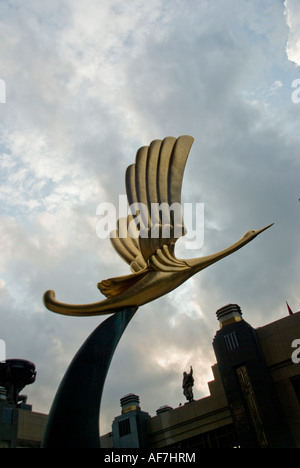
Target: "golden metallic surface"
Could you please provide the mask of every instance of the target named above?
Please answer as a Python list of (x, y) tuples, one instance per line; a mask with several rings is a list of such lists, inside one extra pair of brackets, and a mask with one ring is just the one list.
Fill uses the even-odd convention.
[(130, 412), (134, 411), (138, 409), (139, 409), (141, 408), (137, 405), (133, 405), (135, 406), (130, 406), (123, 409), (122, 410), (122, 414), (126, 414)]
[[(173, 212), (170, 208), (167, 213), (167, 219), (162, 217), (160, 212), (153, 212), (152, 203), (166, 204), (169, 208), (174, 203), (181, 204), (181, 192), (184, 170), (191, 146), (194, 140), (191, 136), (184, 135), (178, 138), (168, 137), (163, 140), (155, 140), (147, 147), (140, 148), (137, 152), (135, 164), (128, 167), (125, 178), (127, 195), (129, 206), (135, 203), (143, 203), (147, 208), (146, 212), (142, 214), (142, 226), (134, 225), (133, 216), (118, 220), (116, 236), (111, 238), (112, 245), (121, 258), (129, 265), (132, 273), (128, 275), (102, 280), (97, 286), (106, 299), (95, 303), (74, 305), (60, 302), (56, 300), (54, 291), (46, 291), (43, 298), (45, 306), (50, 310), (60, 314), (78, 316), (106, 315), (131, 306), (138, 307), (154, 300), (168, 293), (179, 286), (193, 275), (236, 251), (248, 243), (273, 224), (256, 231), (248, 231), (240, 240), (223, 250), (211, 255), (193, 259), (178, 259), (175, 255), (175, 245), (178, 236), (177, 231), (175, 236), (175, 221)], [(146, 234), (154, 224), (157, 228), (158, 236), (154, 238)], [(171, 234), (167, 237), (164, 236), (164, 228), (169, 225)], [(184, 236), (184, 223), (181, 217), (180, 224)], [(126, 236), (118, 235), (125, 232)], [(137, 235), (136, 239), (133, 234)]]
[(231, 324), (239, 322), (243, 320), (242, 317), (235, 316), (230, 318), (229, 319), (224, 321), (220, 323), (220, 329), (221, 329), (227, 326), (227, 325), (231, 325)]

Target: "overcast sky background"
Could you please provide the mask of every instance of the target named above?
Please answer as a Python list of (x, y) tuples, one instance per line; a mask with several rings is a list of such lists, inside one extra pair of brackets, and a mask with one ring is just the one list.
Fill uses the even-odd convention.
[(42, 297), (45, 290), (53, 288), (59, 301), (74, 303), (94, 302), (103, 298), (96, 285), (102, 279), (129, 273), (129, 267), (116, 255), (108, 240), (96, 236), (97, 206), (102, 202), (118, 203), (118, 196), (125, 193), (125, 168), (134, 161), (137, 149), (155, 139), (188, 134), (195, 138), (185, 170), (182, 202), (205, 203), (204, 246), (197, 250), (185, 250), (184, 242), (178, 243), (178, 256), (194, 257), (216, 252), (236, 241), (249, 229), (257, 229), (274, 222), (274, 226), (238, 252), (205, 270), (167, 296), (140, 308), (127, 329), (116, 351), (106, 382), (101, 408), (101, 433), (110, 432), (112, 419), (120, 413), (120, 398), (131, 392), (139, 394), (142, 408), (153, 416), (160, 406), (167, 404), (173, 407), (185, 402), (181, 387), (182, 373), (193, 365), (195, 378), (194, 395), (196, 399), (209, 395), (207, 383), (212, 377), (211, 366), (216, 362), (211, 343), (218, 328), (215, 311), (228, 303), (239, 304), (247, 321), (257, 328), (287, 315), (286, 300), (294, 311), (300, 310), (299, 277), (299, 175), (300, 171), (299, 144), (300, 103), (292, 102), (293, 82), (300, 78), (300, 6), (298, 0), (218, 0), (214, 1), (178, 0), (102, 0), (64, 0), (40, 1), (2, 0), (0, 6), (0, 77), (6, 84), (6, 103), (0, 103), (0, 240), (0, 338), (5, 341), (7, 357), (32, 360), (38, 369), (36, 383), (24, 390), (34, 411), (48, 413), (57, 388), (72, 358), (87, 336), (105, 317), (81, 318), (61, 316), (44, 309)]

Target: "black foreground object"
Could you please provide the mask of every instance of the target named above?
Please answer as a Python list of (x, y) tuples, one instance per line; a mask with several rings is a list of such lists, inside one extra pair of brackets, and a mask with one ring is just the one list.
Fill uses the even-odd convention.
[(74, 357), (61, 382), (51, 408), (41, 448), (101, 448), (100, 441), (99, 423), (101, 399), (104, 385), (111, 361), (119, 341), (128, 324), (138, 308), (126, 308), (120, 312), (114, 314), (99, 325), (88, 337)]

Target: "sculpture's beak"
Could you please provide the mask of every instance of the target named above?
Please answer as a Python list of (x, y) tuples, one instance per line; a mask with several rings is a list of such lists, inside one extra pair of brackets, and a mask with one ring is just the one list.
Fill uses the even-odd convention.
[(271, 224), (261, 229), (256, 231), (256, 235), (257, 235), (264, 231), (273, 225), (274, 223)]

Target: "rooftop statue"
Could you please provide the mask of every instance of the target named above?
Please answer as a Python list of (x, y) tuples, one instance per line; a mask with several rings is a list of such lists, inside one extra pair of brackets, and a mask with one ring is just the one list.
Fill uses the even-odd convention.
[(189, 373), (185, 372), (183, 374), (183, 381), (182, 383), (183, 393), (188, 401), (190, 402), (193, 401), (194, 397), (193, 396), (193, 389), (192, 389), (194, 384), (193, 369), (191, 365), (190, 367), (190, 371)]
[[(129, 264), (132, 274), (103, 280), (97, 285), (101, 292), (107, 299), (94, 303), (80, 305), (66, 304), (56, 300), (54, 291), (50, 290), (45, 293), (43, 298), (45, 306), (50, 310), (60, 314), (78, 316), (86, 316), (103, 315), (117, 312), (125, 307), (138, 307), (154, 300), (168, 293), (197, 273), (236, 251), (251, 241), (259, 234), (273, 224), (258, 230), (250, 230), (239, 240), (227, 248), (212, 255), (191, 259), (178, 259), (175, 254), (175, 245), (178, 238), (185, 234), (184, 220), (178, 216), (174, 216), (171, 206), (181, 206), (181, 190), (184, 171), (189, 152), (194, 140), (191, 136), (184, 135), (178, 138), (168, 137), (163, 140), (155, 140), (148, 146), (142, 147), (137, 151), (135, 164), (128, 167), (126, 173), (126, 189), (129, 206), (136, 204), (146, 208), (142, 212), (141, 221), (136, 226), (135, 232), (131, 232), (133, 216), (129, 215), (127, 220), (119, 219), (118, 228), (111, 240), (113, 246), (122, 259)], [(152, 209), (162, 204), (168, 207), (168, 223), (164, 212), (164, 220), (160, 212)], [(128, 231), (124, 237), (124, 229)]]

